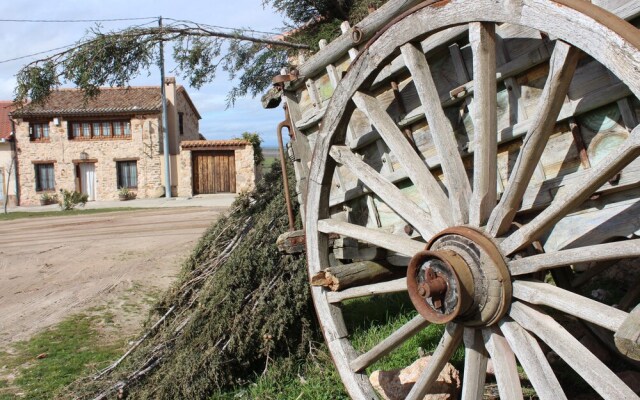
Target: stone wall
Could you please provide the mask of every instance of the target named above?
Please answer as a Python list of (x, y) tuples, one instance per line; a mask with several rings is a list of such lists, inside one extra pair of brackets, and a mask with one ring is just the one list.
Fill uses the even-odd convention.
[[(256, 168), (254, 164), (254, 154), (253, 147), (249, 144), (244, 145), (235, 146), (234, 153), (236, 176), (236, 192), (250, 191), (255, 188), (256, 174)], [(178, 163), (179, 167), (179, 176), (178, 197), (189, 197), (193, 196), (193, 178), (192, 173), (194, 153), (197, 153), (198, 149), (181, 149)], [(211, 145), (213, 146), (200, 148), (200, 150), (212, 151), (216, 151), (216, 145)], [(212, 143), (217, 141), (204, 141), (201, 143)], [(223, 147), (225, 150), (229, 147)]]
[(256, 168), (254, 162), (254, 153), (252, 145), (248, 144), (243, 147), (243, 148), (235, 150), (236, 187), (237, 192), (250, 191), (255, 188), (256, 172)]
[(139, 198), (157, 197), (163, 193), (160, 169), (161, 159), (158, 130), (160, 115), (135, 115), (131, 120), (131, 139), (68, 140), (67, 120), (61, 119), (58, 127), (51, 120), (49, 124), (49, 140), (41, 142), (30, 141), (29, 132), (29, 122), (16, 118), (16, 134), (20, 174), (21, 206), (37, 205), (42, 194), (36, 191), (35, 178), (35, 163), (49, 161), (54, 162), (55, 184), (56, 193), (59, 189), (76, 190), (75, 162), (79, 162), (84, 157), (89, 161), (95, 162), (96, 190), (96, 200), (114, 200), (118, 198), (116, 161), (128, 159), (137, 161), (138, 187), (136, 191)]

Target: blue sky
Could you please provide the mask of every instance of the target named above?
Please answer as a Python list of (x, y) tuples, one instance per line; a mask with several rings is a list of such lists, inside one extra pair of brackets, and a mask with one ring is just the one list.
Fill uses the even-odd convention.
[[(249, 28), (260, 31), (281, 31), (283, 17), (262, 5), (262, 0), (236, 0), (232, 1), (210, 0), (191, 0), (183, 2), (160, 0), (108, 0), (67, 0), (54, 2), (42, 0), (2, 2), (0, 6), (0, 19), (45, 19), (50, 20), (130, 18), (160, 16), (228, 27)], [(187, 86), (188, 92), (202, 116), (199, 131), (209, 139), (223, 139), (238, 136), (244, 131), (258, 132), (263, 138), (265, 146), (276, 146), (275, 128), (284, 117), (282, 109), (263, 110), (259, 98), (240, 98), (234, 107), (226, 110), (225, 97), (232, 85), (224, 71), (220, 71), (215, 81), (197, 90)], [(0, 22), (3, 28), (0, 36), (1, 60), (11, 59), (71, 44), (83, 37), (87, 29), (93, 27), (93, 23), (48, 23)], [(0, 63), (0, 99), (12, 99), (16, 73), (21, 66), (32, 60), (45, 56), (45, 54), (22, 60)], [(159, 72), (153, 71), (149, 77), (144, 71), (131, 85), (159, 85)], [(128, 22), (102, 22), (105, 29), (116, 29), (148, 21), (132, 21)], [(172, 65), (167, 65), (166, 75), (175, 75), (169, 71)], [(170, 57), (171, 49), (165, 49), (165, 54)], [(177, 75), (178, 83), (185, 84)]]

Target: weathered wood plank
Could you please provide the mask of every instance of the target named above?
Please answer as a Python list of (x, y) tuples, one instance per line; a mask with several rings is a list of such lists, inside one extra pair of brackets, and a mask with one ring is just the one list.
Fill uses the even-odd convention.
[(512, 283), (514, 297), (532, 304), (549, 306), (550, 307), (598, 325), (615, 332), (619, 329), (628, 314), (625, 312), (588, 298), (558, 287), (541, 282), (516, 280)]
[(432, 218), (441, 230), (451, 225), (448, 210), (449, 200), (424, 162), (416, 152), (390, 117), (380, 105), (375, 98), (361, 92), (357, 92), (353, 99), (356, 105), (372, 122), (400, 163), (409, 177), (416, 186), (419, 193), (425, 200)]
[(535, 338), (509, 317), (505, 317), (499, 323), (500, 329), (524, 369), (527, 376), (536, 391), (536, 395), (542, 400), (567, 400), (566, 396), (551, 367), (539, 345)]
[(608, 243), (535, 255), (510, 261), (508, 267), (511, 274), (515, 276), (579, 263), (590, 262), (598, 262), (628, 258), (635, 257), (640, 257), (640, 239)]
[(436, 380), (440, 372), (451, 357), (453, 353), (461, 342), (464, 329), (464, 326), (449, 322), (446, 326), (445, 331), (427, 366), (418, 379), (405, 400), (422, 400), (431, 386)]
[(500, 398), (509, 399), (523, 399), (522, 390), (516, 364), (515, 354), (498, 328), (494, 327), (486, 328), (482, 330), (486, 348), (493, 362)]
[(472, 328), (465, 328), (463, 336), (465, 349), (464, 368), (462, 392), (461, 396), (462, 400), (476, 400), (482, 398), (486, 376), (486, 371), (488, 359), (481, 330)]
[(610, 178), (635, 159), (640, 153), (640, 127), (636, 127), (625, 142), (609, 154), (597, 165), (587, 171), (584, 181), (574, 183), (560, 196), (556, 196), (551, 204), (531, 221), (503, 241), (500, 245), (505, 254), (510, 254), (537, 238), (559, 220), (583, 202)]
[(426, 247), (425, 243), (413, 240), (408, 237), (402, 237), (379, 230), (364, 227), (357, 225), (331, 219), (318, 220), (317, 228), (320, 232), (327, 233), (335, 233), (357, 239), (398, 253), (404, 255), (411, 257)]
[(548, 78), (538, 103), (537, 112), (532, 120), (507, 185), (498, 205), (491, 214), (486, 228), (492, 236), (498, 236), (504, 233), (509, 229), (533, 174), (539, 162), (555, 124), (577, 65), (579, 51), (573, 47), (561, 41), (557, 41), (551, 58)]
[(474, 147), (474, 162), (473, 189), (469, 209), (469, 223), (474, 226), (479, 227), (484, 225), (496, 203), (497, 195), (496, 187), (497, 183), (497, 137), (496, 78), (496, 56), (495, 23), (476, 22), (469, 25), (469, 38), (473, 56), (473, 75), (475, 83), (475, 90), (473, 104)]
[(552, 349), (592, 387), (598, 393), (604, 398), (612, 400), (623, 399), (637, 399), (638, 397), (626, 384), (574, 337), (552, 318), (532, 307), (520, 302), (512, 302), (509, 315), (525, 329), (534, 334), (543, 341)]
[(628, 315), (614, 335), (615, 343), (620, 352), (630, 358), (640, 361), (640, 305), (637, 305)]
[(412, 226), (425, 238), (431, 238), (436, 232), (435, 225), (430, 216), (412, 201), (405, 196), (398, 188), (366, 164), (347, 147), (333, 145), (329, 155), (339, 164), (347, 166), (353, 174), (378, 195), (383, 201), (403, 218), (407, 221), (411, 221)]
[(455, 224), (467, 223), (468, 219), (468, 206), (471, 193), (471, 189), (457, 145), (450, 122), (446, 117), (440, 103), (435, 85), (427, 62), (424, 53), (413, 44), (409, 43), (401, 47), (402, 54), (412, 77), (425, 112), (432, 138), (439, 155), (442, 168), (444, 172)]
[(363, 370), (378, 360), (390, 353), (429, 325), (430, 323), (424, 319), (421, 315), (418, 315), (412, 319), (367, 352), (359, 356), (350, 363), (351, 368), (355, 373)]

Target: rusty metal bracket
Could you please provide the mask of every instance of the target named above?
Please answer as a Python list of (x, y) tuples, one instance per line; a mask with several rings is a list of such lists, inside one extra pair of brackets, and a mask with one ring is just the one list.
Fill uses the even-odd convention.
[(289, 189), (288, 174), (287, 175), (286, 160), (284, 150), (284, 145), (282, 135), (282, 129), (286, 127), (288, 129), (291, 140), (295, 140), (295, 134), (293, 130), (290, 115), (286, 103), (283, 108), (285, 112), (285, 120), (279, 123), (277, 127), (277, 135), (279, 147), (280, 160), (286, 205), (289, 222), (289, 231), (295, 231), (295, 222)]

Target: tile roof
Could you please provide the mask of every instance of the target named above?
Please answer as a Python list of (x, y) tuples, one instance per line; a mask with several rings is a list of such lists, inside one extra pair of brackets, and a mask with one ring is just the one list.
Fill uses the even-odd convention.
[(232, 139), (228, 140), (204, 140), (182, 141), (180, 146), (185, 149), (210, 148), (232, 146), (244, 146), (250, 144), (248, 141), (240, 139)]
[(94, 98), (86, 99), (81, 91), (77, 89), (60, 89), (53, 91), (48, 99), (42, 104), (31, 103), (11, 113), (17, 117), (36, 117), (97, 114), (109, 114), (161, 112), (162, 107), (160, 87), (156, 86), (147, 87), (111, 88), (101, 88), (100, 93)]
[(9, 113), (13, 110), (14, 106), (13, 101), (0, 101), (0, 139), (5, 139), (5, 140), (9, 139), (12, 131), (11, 121), (10, 118)]

